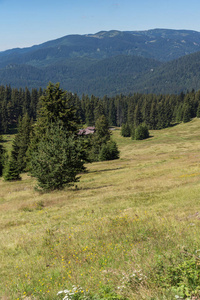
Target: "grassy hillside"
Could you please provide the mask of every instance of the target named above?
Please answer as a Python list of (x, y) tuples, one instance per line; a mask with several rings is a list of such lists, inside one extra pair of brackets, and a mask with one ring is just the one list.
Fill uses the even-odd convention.
[(95, 299), (155, 299), (172, 299), (183, 294), (195, 292), (200, 272), (199, 267), (200, 202), (199, 198), (200, 182), (200, 132), (200, 120), (195, 118), (192, 122), (159, 131), (150, 131), (152, 138), (142, 141), (133, 141), (128, 138), (121, 138), (119, 129), (113, 132), (113, 137), (118, 143), (121, 153), (121, 160), (88, 164), (88, 173), (82, 175), (77, 187), (47, 194), (40, 194), (34, 190), (34, 179), (24, 173), (22, 182), (9, 183), (0, 181), (0, 299), (63, 299), (64, 293), (57, 296), (57, 292), (79, 285), (84, 289), (80, 294), (98, 295)]

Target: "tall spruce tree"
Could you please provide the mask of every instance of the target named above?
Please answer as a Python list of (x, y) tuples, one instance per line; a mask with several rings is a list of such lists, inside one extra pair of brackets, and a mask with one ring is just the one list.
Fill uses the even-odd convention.
[(12, 156), (11, 156), (8, 161), (5, 167), (5, 169), (3, 173), (3, 177), (5, 181), (12, 181), (21, 180), (20, 173), (19, 165), (18, 164), (16, 159)]
[(111, 133), (109, 129), (107, 118), (103, 115), (96, 121), (95, 126), (95, 132), (92, 137), (91, 140), (91, 150), (89, 153), (89, 158), (91, 161), (106, 160), (114, 159), (119, 158), (119, 152), (117, 146), (115, 142), (111, 140)]
[(11, 155), (16, 162), (17, 162), (20, 173), (21, 172), (25, 171), (27, 166), (27, 160), (26, 153), (28, 149), (30, 142), (31, 135), (32, 131), (32, 123), (27, 113), (22, 117), (24, 118), (19, 118), (18, 127), (18, 132), (13, 140), (12, 149)]
[(38, 181), (37, 187), (42, 190), (49, 191), (57, 189), (61, 189), (68, 185), (72, 184), (77, 181), (78, 181), (79, 177), (78, 176), (79, 172), (84, 170), (84, 162), (82, 159), (82, 148), (81, 141), (76, 139), (74, 135), (69, 136), (68, 134), (60, 122), (56, 123), (52, 123), (45, 132), (38, 144), (37, 150), (32, 153), (31, 166), (31, 172), (32, 176), (36, 177)]
[(2, 176), (4, 167), (5, 166), (6, 158), (6, 151), (2, 143), (3, 141), (3, 139), (1, 135), (0, 136), (0, 176)]
[(38, 184), (42, 189), (47, 190), (59, 189), (77, 180), (77, 174), (84, 170), (84, 152), (81, 145), (81, 139), (77, 138), (78, 121), (76, 113), (76, 109), (73, 104), (74, 103), (73, 95), (62, 90), (58, 82), (54, 86), (51, 82), (40, 99), (40, 107), (37, 121), (34, 127), (33, 136), (29, 149), (30, 165), (30, 173), (38, 179)]
[(76, 115), (76, 108), (72, 103), (74, 98), (73, 94), (62, 90), (59, 83), (54, 84), (50, 83), (49, 84), (43, 94), (40, 98), (39, 103), (39, 109), (38, 113), (36, 126), (38, 132), (42, 134), (49, 125), (49, 124), (58, 122), (59, 121), (69, 134), (73, 133), (77, 130), (79, 121)]

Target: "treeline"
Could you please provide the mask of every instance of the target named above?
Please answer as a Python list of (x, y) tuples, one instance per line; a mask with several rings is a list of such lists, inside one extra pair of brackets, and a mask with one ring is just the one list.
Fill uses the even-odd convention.
[(16, 127), (18, 122), (19, 118), (27, 114), (31, 119), (36, 120), (37, 108), (40, 96), (44, 93), (42, 89), (35, 89), (29, 90), (28, 88), (22, 89), (11, 88), (11, 86), (0, 86), (0, 133), (8, 133), (10, 128)]
[(168, 127), (172, 124), (183, 121), (184, 122), (188, 122), (194, 117), (199, 116), (200, 106), (200, 91), (196, 92), (192, 91), (185, 94), (181, 93), (180, 95), (159, 95), (151, 94), (147, 95), (141, 94), (136, 94), (127, 96), (119, 95), (112, 98), (104, 97), (103, 99), (95, 98), (93, 95), (89, 100), (87, 96), (83, 96), (81, 100), (82, 118), (84, 122), (90, 125), (94, 124), (96, 119), (100, 114), (104, 114), (107, 118), (110, 126), (120, 126), (127, 123), (131, 126), (136, 127), (140, 124), (145, 123), (149, 129), (160, 129)]
[[(94, 125), (98, 118), (103, 115), (108, 119), (109, 126), (122, 126), (122, 124), (128, 124), (132, 127), (136, 127), (140, 124), (145, 123), (149, 129), (160, 129), (168, 127), (177, 122), (188, 122), (191, 118), (200, 116), (200, 92), (191, 91), (185, 94), (175, 95), (136, 94), (126, 96), (121, 94), (114, 97), (107, 97), (99, 98), (92, 95), (90, 98), (88, 95), (84, 95), (80, 98), (75, 94), (67, 92), (70, 105), (75, 106), (77, 109), (76, 114), (82, 124), (86, 124), (89, 126)], [(39, 90), (35, 89), (29, 90), (28, 88), (24, 89), (13, 89), (9, 86), (0, 86), (0, 129), (1, 133), (8, 133), (10, 128), (16, 125), (20, 117), (24, 116), (26, 113), (34, 122), (37, 118), (37, 115), (39, 99), (43, 94), (43, 90), (40, 88)]]

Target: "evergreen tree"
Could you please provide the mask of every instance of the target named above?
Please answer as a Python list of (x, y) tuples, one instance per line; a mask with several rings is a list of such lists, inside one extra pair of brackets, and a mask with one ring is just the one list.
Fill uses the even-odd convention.
[(144, 125), (140, 124), (135, 130), (135, 140), (141, 140), (145, 139), (149, 137), (149, 132), (147, 127), (144, 123)]
[(39, 99), (39, 95), (37, 89), (32, 89), (31, 93), (31, 97), (30, 106), (29, 113), (30, 119), (31, 117), (34, 121), (36, 118), (37, 106)]
[(94, 161), (98, 161), (99, 159), (99, 155), (102, 145), (107, 143), (110, 139), (111, 134), (109, 129), (108, 122), (105, 116), (103, 115), (96, 121), (95, 126), (95, 132), (92, 137), (91, 140), (91, 149), (89, 152), (89, 160)]
[(3, 177), (5, 181), (10, 181), (21, 180), (19, 167), (16, 159), (15, 159), (12, 155), (8, 161), (7, 166), (6, 164), (5, 169), (3, 173)]
[(134, 112), (134, 126), (136, 127), (140, 124), (142, 123), (142, 114), (140, 109), (138, 105), (137, 105)]
[(90, 101), (88, 97), (86, 100), (86, 111), (85, 115), (86, 123), (88, 126), (93, 126), (95, 122), (94, 119), (94, 100), (95, 98), (92, 94), (91, 99)]
[(104, 113), (103, 104), (101, 100), (99, 100), (97, 104), (96, 106), (95, 104), (94, 113), (94, 121), (96, 122), (99, 118), (100, 117), (103, 115), (104, 115)]
[(157, 109), (156, 102), (152, 102), (151, 107), (150, 114), (149, 125), (150, 129), (154, 129), (153, 130), (157, 129), (158, 117), (158, 113)]
[(183, 119), (183, 105), (184, 104), (180, 103), (177, 109), (176, 116), (176, 122), (178, 122), (178, 123), (182, 121)]
[(44, 190), (48, 191), (50, 190), (61, 189), (68, 185), (78, 181), (78, 173), (84, 170), (84, 164), (81, 153), (82, 149), (81, 148), (82, 146), (79, 140), (72, 135), (70, 137), (60, 122), (58, 124), (52, 123), (46, 131), (42, 137), (40, 141), (36, 150), (32, 153), (31, 166), (31, 172), (32, 176), (36, 177), (38, 181), (38, 188)]
[(124, 124), (122, 124), (121, 131), (121, 135), (124, 137), (130, 137), (131, 135), (131, 129), (128, 123)]
[(39, 108), (37, 124), (37, 130), (41, 133), (45, 131), (45, 128), (48, 128), (49, 124), (54, 123), (61, 122), (64, 129), (66, 129), (69, 134), (73, 133), (77, 130), (79, 121), (76, 115), (76, 108), (72, 104), (74, 97), (72, 94), (62, 90), (59, 83), (54, 84), (50, 83), (49, 84), (43, 94), (40, 98), (39, 103)]
[(95, 124), (95, 128), (94, 139), (96, 143), (101, 144), (106, 143), (109, 139), (110, 141), (111, 131), (110, 133), (108, 122), (105, 116), (103, 115), (100, 117), (99, 117)]
[(2, 143), (3, 141), (3, 139), (1, 135), (0, 136), (0, 176), (2, 176), (4, 167), (5, 166), (6, 158), (6, 151)]
[(103, 146), (101, 148), (99, 155), (99, 160), (102, 161), (118, 159), (119, 157), (119, 152), (116, 142), (115, 142), (111, 140), (109, 141), (105, 144), (103, 144)]
[(200, 118), (200, 102), (197, 109), (197, 118)]
[(26, 168), (27, 164), (27, 160), (26, 153), (28, 149), (30, 142), (31, 135), (32, 129), (32, 123), (27, 113), (26, 113), (23, 118), (20, 118), (18, 124), (18, 132), (15, 137), (13, 141), (11, 156), (17, 161), (18, 167), (20, 172), (23, 172)]
[(191, 119), (191, 109), (190, 105), (186, 104), (185, 104), (183, 108), (183, 122), (185, 123), (190, 121)]
[(114, 100), (112, 99), (110, 99), (109, 104), (109, 111), (108, 115), (109, 125), (112, 126), (116, 126), (117, 124), (116, 115), (116, 111), (114, 103)]
[(39, 117), (34, 127), (33, 135), (29, 149), (30, 169), (31, 174), (36, 177), (38, 181), (38, 185), (41, 189), (48, 190), (60, 189), (69, 184), (78, 180), (77, 174), (85, 169), (83, 164), (84, 164), (85, 153), (82, 144), (82, 139), (77, 138), (78, 121), (79, 123), (76, 113), (76, 109), (74, 105), (74, 96), (70, 93), (64, 92), (60, 87), (58, 83), (54, 86), (51, 82), (40, 99)]
[(127, 119), (128, 125), (129, 123), (131, 127), (132, 126), (134, 125), (134, 115), (135, 107), (133, 101), (131, 101), (128, 106)]

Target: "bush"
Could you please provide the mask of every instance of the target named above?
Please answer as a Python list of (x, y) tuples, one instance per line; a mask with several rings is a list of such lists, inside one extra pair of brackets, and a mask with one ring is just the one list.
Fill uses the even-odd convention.
[[(175, 256), (165, 257), (159, 258), (156, 266), (153, 272), (153, 276), (156, 283), (163, 288), (170, 290), (176, 294), (177, 299), (199, 299), (200, 295), (200, 284), (199, 280), (200, 276), (200, 266), (199, 268), (200, 260), (198, 252), (191, 254), (186, 250), (182, 252)], [(162, 261), (168, 257), (168, 261)]]
[(134, 139), (137, 140), (141, 140), (145, 139), (149, 137), (149, 133), (148, 129), (146, 125), (139, 125), (135, 130), (135, 134)]
[(115, 142), (110, 140), (111, 141), (108, 141), (105, 145), (104, 143), (100, 151), (99, 156), (99, 160), (102, 161), (118, 159), (119, 157), (119, 151), (116, 143)]
[(121, 135), (124, 137), (130, 137), (131, 135), (131, 129), (129, 125), (128, 124), (127, 122), (126, 124), (122, 124), (121, 131)]

